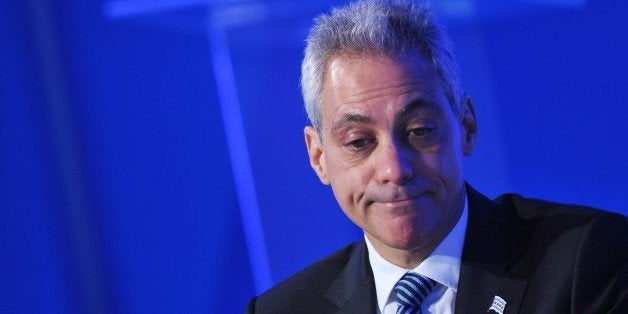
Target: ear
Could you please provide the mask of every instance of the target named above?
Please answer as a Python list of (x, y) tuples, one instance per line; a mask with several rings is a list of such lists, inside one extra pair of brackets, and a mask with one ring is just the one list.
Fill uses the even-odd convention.
[(463, 97), (463, 102), (461, 107), (460, 116), (463, 129), (462, 138), (462, 151), (465, 156), (470, 156), (472, 153), (477, 142), (478, 136), (478, 127), (475, 110), (472, 101), (469, 96), (465, 94)]
[(326, 185), (329, 185), (330, 183), (327, 177), (327, 174), (325, 161), (325, 157), (321, 140), (319, 134), (314, 127), (310, 126), (306, 126), (304, 132), (305, 140), (311, 166), (318, 176), (321, 182)]

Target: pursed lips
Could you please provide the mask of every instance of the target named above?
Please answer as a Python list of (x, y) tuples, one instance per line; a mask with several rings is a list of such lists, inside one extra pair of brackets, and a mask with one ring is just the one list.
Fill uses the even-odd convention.
[(422, 194), (413, 195), (411, 196), (407, 195), (396, 197), (398, 198), (379, 200), (375, 202), (378, 203), (382, 205), (387, 208), (398, 208), (411, 206), (415, 206), (416, 204), (417, 198), (418, 198), (424, 194), (425, 193), (420, 193)]
[(375, 214), (380, 215), (384, 215), (384, 217), (394, 218), (394, 219), (406, 217), (402, 219), (414, 219), (419, 214), (421, 207), (419, 198), (425, 196), (429, 192), (422, 192), (413, 196), (405, 195), (390, 199), (381, 199), (372, 201), (368, 207), (371, 207), (370, 211)]
[(418, 198), (426, 196), (426, 194), (430, 194), (430, 190), (421, 190), (417, 191), (405, 191), (411, 193), (401, 193), (397, 192), (392, 194), (385, 194), (373, 197), (367, 202), (367, 206), (378, 204), (386, 208), (398, 208), (402, 207), (415, 206)]

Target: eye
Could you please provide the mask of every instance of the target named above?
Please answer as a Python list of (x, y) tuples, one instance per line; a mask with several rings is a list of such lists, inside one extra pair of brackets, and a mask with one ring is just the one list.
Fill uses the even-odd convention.
[(418, 137), (423, 137), (429, 135), (433, 132), (433, 129), (428, 127), (419, 127), (408, 130), (409, 136)]
[(357, 149), (362, 148), (366, 145), (366, 141), (363, 139), (359, 139), (357, 140), (352, 141), (346, 144), (348, 145), (346, 146), (351, 147)]
[(359, 135), (361, 136), (356, 136), (349, 139), (348, 140), (344, 145), (346, 147), (352, 150), (357, 151), (361, 151), (369, 148), (374, 141), (372, 138), (366, 135)]

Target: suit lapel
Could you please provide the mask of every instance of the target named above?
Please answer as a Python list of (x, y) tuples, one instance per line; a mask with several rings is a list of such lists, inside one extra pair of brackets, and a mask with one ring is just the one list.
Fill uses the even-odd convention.
[(518, 313), (527, 285), (527, 280), (509, 272), (508, 267), (521, 255), (523, 247), (510, 228), (506, 211), (499, 207), (467, 185), (467, 191), (469, 202), (469, 218), (462, 258), (460, 276), (457, 293), (456, 308), (456, 313), (475, 313), (488, 311), (497, 296), (506, 302), (504, 313)]
[(374, 279), (368, 258), (367, 249), (364, 241), (362, 241), (353, 253), (347, 265), (325, 293), (325, 297), (339, 308), (339, 313), (375, 313), (376, 309), (376, 301)]

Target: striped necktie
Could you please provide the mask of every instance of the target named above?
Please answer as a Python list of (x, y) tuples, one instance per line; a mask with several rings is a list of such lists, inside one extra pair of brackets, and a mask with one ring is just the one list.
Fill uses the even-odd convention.
[(396, 284), (393, 289), (396, 294), (398, 303), (397, 314), (407, 314), (405, 313), (417, 314), (421, 314), (421, 305), (427, 296), (433, 289), (436, 286), (437, 282), (427, 277), (414, 273), (409, 272), (404, 275)]

